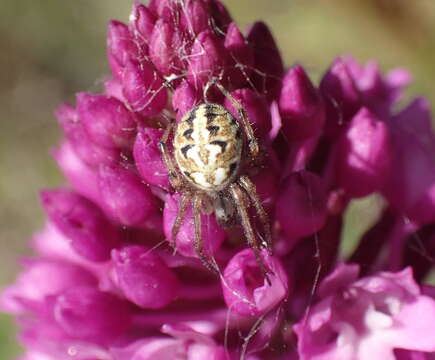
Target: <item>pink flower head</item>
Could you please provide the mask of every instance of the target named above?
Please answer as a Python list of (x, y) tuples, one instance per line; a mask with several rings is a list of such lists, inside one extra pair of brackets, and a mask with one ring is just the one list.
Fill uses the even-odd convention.
[[(41, 191), (41, 200), (47, 219), (44, 228), (31, 238), (35, 256), (22, 260), (22, 274), (0, 294), (1, 309), (19, 318), (19, 340), (26, 349), (25, 360), (115, 360), (182, 359), (194, 360), (375, 359), (423, 360), (433, 358), (435, 313), (434, 290), (419, 283), (433, 270), (435, 251), (435, 137), (427, 101), (420, 97), (397, 111), (397, 104), (411, 76), (400, 68), (383, 75), (374, 60), (362, 65), (350, 56), (337, 57), (317, 84), (302, 65), (285, 68), (279, 49), (267, 24), (258, 21), (243, 32), (219, 0), (150, 0), (147, 5), (135, 0), (128, 23), (113, 20), (108, 25), (107, 54), (110, 71), (99, 93), (79, 92), (75, 104), (62, 104), (54, 111), (64, 136), (52, 154), (69, 187)], [(231, 186), (219, 192), (206, 192), (176, 181), (182, 175), (173, 155), (173, 133), (162, 143), (168, 125), (176, 125), (195, 107), (208, 102), (222, 105), (240, 126), (243, 145), (240, 165)], [(384, 198), (382, 213), (355, 242), (355, 248), (347, 259), (340, 251), (348, 233), (347, 213), (353, 199), (379, 193)], [(206, 114), (199, 114), (191, 123), (202, 126)], [(248, 153), (255, 150), (252, 136), (258, 140), (258, 157)], [(193, 197), (200, 210), (194, 217)], [(215, 273), (202, 264), (216, 264)], [(339, 258), (354, 265), (336, 265)], [(166, 144), (168, 158), (161, 156)], [(194, 226), (199, 217), (202, 226)]]

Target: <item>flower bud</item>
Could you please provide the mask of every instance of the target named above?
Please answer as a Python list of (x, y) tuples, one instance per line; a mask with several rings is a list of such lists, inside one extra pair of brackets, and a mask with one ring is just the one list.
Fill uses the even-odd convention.
[(95, 288), (82, 286), (70, 288), (60, 295), (56, 297), (53, 307), (53, 315), (58, 325), (69, 335), (87, 341), (93, 341), (102, 344), (109, 343), (124, 334), (130, 323), (130, 311), (127, 303), (114, 295), (109, 293), (100, 291)]
[(263, 250), (261, 255), (266, 268), (270, 270), (267, 275), (270, 281), (270, 285), (262, 273), (252, 249), (245, 249), (235, 255), (229, 262), (224, 271), (223, 277), (221, 280), (224, 298), (227, 305), (231, 312), (247, 316), (259, 316), (264, 314), (272, 309), (288, 296), (288, 278), (281, 264), (278, 259), (273, 257)]
[(175, 354), (179, 359), (192, 360), (208, 359), (215, 360), (230, 360), (227, 349), (215, 343), (213, 338), (201, 332), (193, 330), (190, 326), (182, 324), (173, 325), (165, 324), (161, 327), (161, 332), (172, 337), (155, 337), (145, 338), (132, 343), (125, 347), (113, 349), (112, 353), (114, 354), (116, 359), (125, 360), (135, 359), (136, 360), (150, 360), (159, 359), (166, 360), (173, 359)]
[(133, 5), (132, 11), (130, 15), (130, 28), (135, 38), (139, 41), (144, 43), (148, 43), (150, 35), (152, 32), (156, 19), (155, 15), (144, 5), (139, 2), (140, 1), (135, 1)]
[(161, 308), (167, 305), (177, 296), (179, 285), (178, 281), (174, 274), (161, 259), (161, 258), (150, 250), (140, 246), (128, 246), (118, 250), (113, 250), (112, 256), (115, 266), (114, 268), (116, 280), (115, 281), (122, 291), (126, 298), (142, 308), (151, 309), (156, 309)]
[(209, 25), (209, 17), (210, 19), (209, 10), (207, 5), (205, 1), (192, 0), (186, 0), (183, 5), (183, 9), (181, 13), (180, 25), (183, 30), (194, 36), (207, 29)]
[[(226, 232), (217, 224), (214, 214), (207, 215), (205, 214), (201, 214), (201, 239), (206, 254), (213, 254), (220, 246), (224, 240)], [(186, 211), (183, 217), (183, 223), (176, 238), (176, 250), (180, 252), (183, 255), (191, 257), (198, 257), (195, 248), (194, 242), (195, 236), (193, 216), (191, 206), (189, 206)], [(165, 236), (170, 243), (173, 243), (172, 234), (172, 230), (179, 208), (180, 195), (176, 194), (167, 196), (163, 212), (163, 222)]]
[(411, 75), (406, 70), (400, 69), (394, 69), (388, 72), (386, 76), (382, 75), (376, 62), (372, 60), (367, 62), (365, 65), (358, 63), (351, 55), (347, 55), (340, 58), (342, 59), (352, 76), (356, 86), (360, 93), (362, 103), (377, 115), (387, 116), (391, 113), (391, 108), (401, 97), (404, 86), (408, 85), (411, 80)]
[(180, 69), (177, 51), (180, 51), (180, 48), (174, 47), (174, 29), (172, 24), (160, 18), (156, 23), (150, 37), (150, 42), (149, 46), (150, 58), (154, 65), (161, 74), (165, 76), (171, 75), (173, 73), (177, 73), (177, 69)]
[(322, 132), (325, 118), (323, 101), (319, 93), (310, 80), (304, 70), (302, 66), (293, 66), (284, 78), (279, 101), (279, 106), (282, 117), (282, 129), (286, 137), (290, 140), (299, 139), (303, 139), (318, 135)]
[(122, 79), (123, 95), (132, 110), (140, 113), (144, 116), (151, 116), (157, 114), (165, 107), (167, 100), (167, 92), (159, 75), (152, 67), (150, 63), (144, 61), (140, 65), (133, 61), (128, 61), (125, 68)]
[(258, 92), (265, 95), (269, 100), (274, 99), (279, 94), (284, 68), (283, 62), (275, 41), (267, 25), (262, 22), (256, 22), (250, 29), (247, 37), (249, 44), (253, 47), (254, 61), (254, 66), (257, 71), (253, 72), (251, 78)]
[(435, 184), (435, 135), (431, 123), (431, 115), (428, 102), (424, 99), (418, 98), (396, 115), (390, 118), (388, 122), (391, 131), (394, 155), (389, 178), (384, 190), (385, 195), (394, 208), (419, 223), (426, 223), (435, 221), (434, 213), (435, 205), (433, 191)]
[(146, 183), (159, 186), (165, 189), (169, 189), (170, 185), (169, 184), (168, 171), (162, 159), (162, 156), (158, 146), (163, 133), (162, 129), (157, 129), (142, 127), (138, 132), (133, 149), (133, 154), (136, 166), (142, 178)]
[[(265, 208), (274, 206), (276, 195), (279, 188), (279, 173), (273, 166), (269, 166), (271, 164), (268, 162), (268, 166), (261, 169), (259, 173), (251, 177), (251, 181), (254, 183), (256, 190), (258, 196), (262, 203)], [(273, 161), (271, 159), (267, 158), (267, 161)]]
[(121, 22), (117, 21), (111, 21), (108, 26), (107, 45), (108, 58), (112, 73), (115, 77), (120, 78), (122, 77), (123, 70), (126, 64), (127, 60), (138, 58), (138, 47), (134, 42), (127, 26)]
[(306, 171), (302, 171), (291, 174), (281, 186), (282, 188), (281, 192), (278, 196), (276, 206), (276, 217), (285, 233), (289, 236), (294, 237), (304, 237), (312, 234), (320, 230), (325, 223), (327, 215), (327, 199), (325, 186), (320, 178), (316, 174)]
[(225, 48), (229, 53), (229, 62), (226, 76), (229, 78), (229, 83), (231, 83), (234, 88), (240, 88), (246, 86), (247, 81), (250, 77), (254, 63), (253, 55), (253, 51), (245, 38), (235, 23), (233, 21), (228, 27), (224, 44)]
[(72, 145), (68, 141), (64, 141), (59, 147), (53, 151), (52, 155), (65, 176), (76, 192), (97, 203), (99, 203), (100, 196), (97, 181), (97, 177), (94, 171), (79, 158), (74, 150)]
[(331, 66), (322, 78), (320, 85), (320, 90), (327, 104), (326, 111), (326, 116), (328, 133), (334, 135), (339, 128), (341, 126), (347, 122), (356, 112), (361, 104), (361, 96), (359, 91), (352, 76), (351, 71), (344, 59), (339, 57), (335, 59)]
[(150, 0), (148, 7), (151, 11), (159, 17), (169, 21), (174, 16), (178, 15), (178, 7), (177, 9), (178, 4), (172, 0)]
[(205, 30), (197, 36), (192, 47), (188, 69), (188, 78), (190, 83), (197, 89), (204, 87), (213, 77), (218, 75), (224, 68), (226, 61), (226, 53), (223, 45), (213, 32), (209, 30)]
[(385, 182), (389, 172), (392, 154), (389, 131), (385, 123), (379, 121), (367, 108), (362, 108), (354, 117), (350, 122), (348, 127), (339, 140), (337, 155), (337, 170), (338, 182), (346, 191), (351, 197), (362, 197), (381, 189)]
[(175, 90), (172, 97), (172, 102), (174, 110), (177, 112), (176, 119), (179, 122), (183, 116), (188, 112), (196, 105), (199, 103), (199, 97), (196, 90), (186, 81), (183, 81)]
[(79, 119), (76, 109), (67, 104), (63, 104), (56, 110), (55, 114), (59, 122), (63, 129), (65, 137), (68, 139), (75, 152), (80, 158), (83, 161), (92, 166), (103, 163), (108, 164), (118, 161), (120, 152), (116, 150), (117, 149), (101, 147), (90, 141), (89, 137), (82, 123)]
[[(270, 114), (266, 100), (261, 96), (249, 89), (239, 89), (231, 93), (231, 94), (242, 106), (245, 110), (248, 116), (248, 120), (253, 126), (256, 136), (261, 138), (265, 137), (270, 130), (271, 126), (271, 119)], [(237, 110), (229, 99), (225, 97), (224, 105), (227, 110), (241, 122), (240, 116)]]
[(24, 262), (25, 269), (18, 277), (15, 283), (4, 290), (1, 297), (0, 307), (5, 310), (16, 313), (20, 313), (30, 307), (35, 308), (39, 305), (41, 305), (46, 297), (52, 295), (56, 295), (74, 286), (83, 285), (87, 285), (91, 286), (96, 285), (96, 279), (89, 273), (79, 266), (69, 263), (55, 260), (41, 259), (36, 260), (27, 258)]
[(101, 197), (102, 208), (114, 219), (123, 225), (132, 226), (143, 225), (146, 219), (157, 211), (157, 205), (156, 200), (147, 185), (142, 183), (138, 176), (126, 169), (120, 167), (110, 166), (101, 166), (99, 170), (98, 181)]
[(220, 0), (204, 0), (209, 3), (208, 4), (210, 9), (211, 16), (215, 25), (216, 28), (222, 30), (220, 31), (225, 31), (228, 27), (232, 20), (232, 19), (228, 11), (225, 6), (224, 6)]
[(71, 239), (71, 245), (78, 254), (92, 261), (105, 261), (109, 259), (111, 249), (117, 246), (119, 242), (119, 235), (118, 231), (105, 217), (101, 212), (99, 208), (90, 201), (73, 192), (62, 189), (56, 190), (46, 190), (41, 192), (41, 200), (45, 210), (50, 219), (61, 232), (66, 236)]
[(98, 95), (83, 93), (77, 94), (77, 109), (78, 115), (91, 141), (102, 147), (111, 148), (130, 148), (136, 132), (136, 123), (133, 115), (118, 99), (112, 98), (102, 95)]

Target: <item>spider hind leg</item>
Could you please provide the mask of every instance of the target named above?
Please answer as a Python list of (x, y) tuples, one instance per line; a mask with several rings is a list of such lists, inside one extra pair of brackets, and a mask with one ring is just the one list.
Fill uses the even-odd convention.
[(268, 274), (273, 274), (272, 270), (268, 268), (264, 262), (261, 252), (261, 246), (259, 245), (249, 218), (248, 209), (250, 203), (249, 199), (242, 189), (238, 184), (234, 183), (230, 185), (230, 190), (231, 194), (238, 206), (237, 206), (240, 219), (247, 241), (250, 246), (254, 252), (256, 260), (262, 274), (266, 280), (269, 285), (272, 285)]
[(205, 253), (202, 235), (201, 211), (202, 209), (202, 198), (200, 194), (196, 193), (193, 198), (193, 211), (194, 229), (194, 233), (195, 249), (198, 256), (204, 266), (211, 271), (219, 275), (220, 271), (215, 259), (211, 256)]

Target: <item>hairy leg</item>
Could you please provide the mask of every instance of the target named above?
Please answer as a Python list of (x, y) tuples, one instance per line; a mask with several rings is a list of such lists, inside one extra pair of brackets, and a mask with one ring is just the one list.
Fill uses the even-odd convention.
[(201, 210), (202, 206), (201, 205), (202, 199), (200, 194), (195, 193), (193, 199), (193, 216), (194, 220), (195, 240), (195, 249), (203, 265), (211, 271), (219, 274), (219, 269), (216, 261), (204, 252), (204, 246), (202, 237)]
[(247, 176), (241, 176), (238, 182), (241, 187), (243, 188), (250, 198), (254, 206), (262, 224), (264, 230), (265, 240), (262, 245), (270, 252), (272, 251), (272, 238), (269, 219), (267, 214), (262, 205), (257, 193), (255, 185), (252, 182)]
[(174, 251), (176, 251), (176, 238), (180, 229), (180, 228), (183, 223), (185, 215), (186, 210), (191, 201), (193, 195), (189, 192), (185, 192), (183, 193), (182, 193), (177, 214), (172, 229), (172, 246), (174, 247)]
[(240, 218), (248, 244), (253, 250), (259, 267), (262, 273), (269, 285), (271, 284), (270, 280), (267, 274), (271, 271), (265, 266), (261, 254), (261, 250), (260, 246), (259, 246), (249, 219), (248, 209), (249, 203), (249, 199), (247, 199), (241, 188), (236, 183), (230, 184), (230, 190), (231, 194), (235, 201), (238, 205), (238, 210)]

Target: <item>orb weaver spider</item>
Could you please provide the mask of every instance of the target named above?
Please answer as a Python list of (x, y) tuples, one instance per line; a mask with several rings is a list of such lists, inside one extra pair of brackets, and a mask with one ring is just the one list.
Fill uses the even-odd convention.
[[(231, 224), (236, 209), (248, 243), (253, 250), (262, 273), (266, 278), (269, 271), (262, 260), (261, 249), (265, 248), (271, 253), (272, 239), (268, 217), (257, 194), (256, 187), (246, 174), (241, 174), (246, 164), (254, 163), (259, 155), (259, 146), (245, 110), (239, 102), (218, 82), (211, 82), (206, 86), (205, 95), (210, 85), (215, 85), (224, 96), (228, 98), (237, 110), (241, 124), (221, 105), (207, 102), (197, 105), (186, 114), (177, 125), (170, 123), (167, 127), (159, 144), (163, 159), (168, 170), (171, 184), (181, 195), (178, 212), (172, 230), (172, 242), (176, 250), (176, 238), (184, 219), (187, 208), (192, 201), (195, 239), (194, 238), (195, 249), (202, 263), (209, 269), (219, 273), (216, 261), (205, 254), (201, 233), (201, 213), (211, 206), (214, 211), (218, 223), (224, 227)], [(264, 238), (259, 242), (255, 234), (248, 211), (252, 204), (264, 230)], [(168, 142), (173, 132), (173, 154), (169, 152)]]

